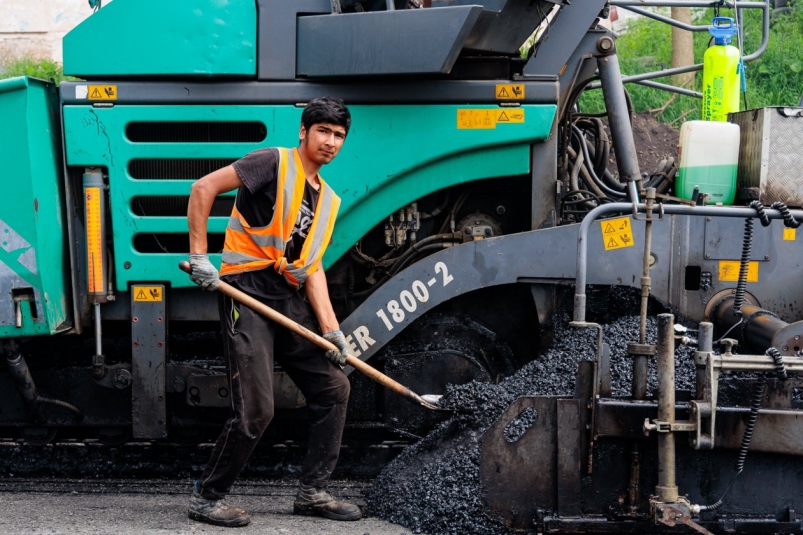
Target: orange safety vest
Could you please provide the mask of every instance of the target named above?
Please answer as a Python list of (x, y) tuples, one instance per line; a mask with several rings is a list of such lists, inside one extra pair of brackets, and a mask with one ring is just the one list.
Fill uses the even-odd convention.
[(220, 274), (222, 276), (258, 270), (271, 266), (286, 279), (290, 285), (297, 288), (314, 272), (330, 241), (341, 198), (321, 179), (319, 194), (314, 217), (298, 259), (291, 263), (285, 256), (285, 250), (300, 212), (305, 188), (306, 179), (302, 163), (296, 149), (278, 148), (279, 156), (276, 203), (270, 224), (263, 227), (251, 227), (234, 206), (226, 231)]

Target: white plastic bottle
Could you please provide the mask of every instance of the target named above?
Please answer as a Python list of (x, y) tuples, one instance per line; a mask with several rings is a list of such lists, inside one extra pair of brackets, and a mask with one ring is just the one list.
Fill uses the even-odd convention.
[(740, 129), (738, 125), (726, 122), (688, 121), (681, 126), (678, 151), (679, 157), (679, 167), (675, 184), (675, 193), (680, 198), (691, 199), (695, 188), (699, 188), (699, 194), (709, 194), (708, 204), (732, 205), (735, 199), (740, 137)]

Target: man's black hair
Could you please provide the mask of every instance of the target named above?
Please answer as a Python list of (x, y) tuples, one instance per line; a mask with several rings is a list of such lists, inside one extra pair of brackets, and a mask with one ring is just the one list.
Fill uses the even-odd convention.
[(302, 114), (301, 119), (305, 129), (309, 131), (314, 124), (327, 123), (341, 126), (348, 132), (350, 127), (351, 119), (350, 113), (342, 100), (334, 97), (324, 96), (324, 97), (313, 99), (306, 106)]

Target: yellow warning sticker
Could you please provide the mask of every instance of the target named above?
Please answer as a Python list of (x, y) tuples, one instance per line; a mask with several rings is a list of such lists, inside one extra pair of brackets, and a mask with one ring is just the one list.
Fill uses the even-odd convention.
[(495, 94), (496, 92), (496, 99), (501, 100), (520, 100), (525, 98), (525, 86), (522, 84), (496, 84)]
[(457, 129), (495, 129), (498, 124), (521, 124), (525, 122), (525, 110), (517, 108), (507, 108), (503, 109), (457, 109)]
[[(719, 281), (734, 282), (738, 281), (740, 269), (740, 261), (730, 261), (724, 260), (719, 262)], [(747, 282), (758, 282), (759, 278), (759, 263), (756, 261), (750, 261), (748, 265)]]
[(132, 286), (132, 292), (134, 301), (139, 302), (161, 302), (163, 299), (162, 287), (158, 286)]
[(524, 123), (525, 113), (525, 109), (511, 108), (506, 109), (502, 109), (498, 114), (496, 120), (498, 124)]
[(634, 242), (632, 230), (629, 217), (623, 217), (619, 218), (611, 219), (601, 221), (601, 227), (603, 244), (606, 251), (633, 246)]
[(496, 115), (498, 110), (494, 109), (457, 109), (457, 129), (496, 129)]
[(117, 100), (117, 85), (88, 85), (87, 98), (90, 100), (99, 100), (104, 101), (113, 100)]
[(788, 241), (795, 241), (796, 239), (796, 230), (795, 228), (791, 228), (785, 227), (783, 230), (783, 240)]

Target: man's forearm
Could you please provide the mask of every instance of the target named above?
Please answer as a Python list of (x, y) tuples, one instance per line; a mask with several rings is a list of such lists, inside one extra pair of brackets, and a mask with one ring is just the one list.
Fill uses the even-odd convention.
[(206, 254), (208, 246), (207, 243), (207, 229), (208, 219), (215, 196), (215, 195), (204, 188), (194, 186), (191, 191), (188, 208), (188, 219), (190, 250), (190, 254)]
[(319, 265), (317, 270), (313, 274), (308, 277), (305, 285), (307, 297), (315, 313), (323, 333), (339, 330), (339, 324), (333, 310), (330, 299), (328, 289), (326, 278), (322, 266)]
[(188, 220), (190, 247), (190, 254), (207, 254), (207, 223), (215, 199), (218, 194), (234, 190), (243, 185), (233, 166), (229, 165), (201, 178), (192, 185), (188, 208)]

